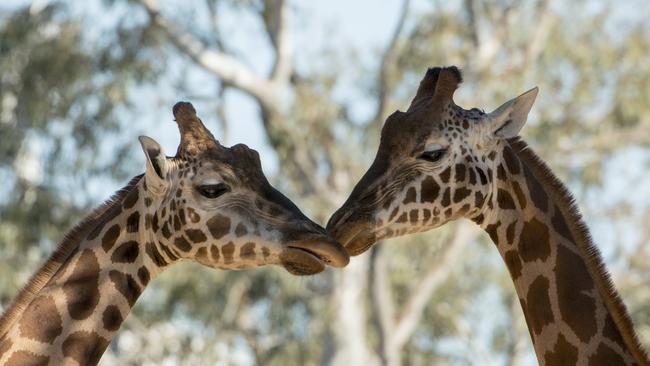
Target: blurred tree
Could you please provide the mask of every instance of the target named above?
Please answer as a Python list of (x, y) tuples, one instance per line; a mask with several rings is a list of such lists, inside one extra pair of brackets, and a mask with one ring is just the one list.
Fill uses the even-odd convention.
[(136, 83), (145, 82), (156, 73), (151, 61), (142, 58), (135, 46), (148, 42), (146, 34), (133, 29), (127, 30), (120, 25), (116, 26), (115, 35), (107, 45), (89, 45), (83, 41), (84, 25), (68, 15), (68, 6), (54, 2), (50, 5), (25, 7), (2, 15), (0, 26), (0, 174), (3, 183), (0, 196), (0, 261), (7, 264), (0, 267), (0, 302), (6, 304), (25, 281), (44, 256), (88, 207), (89, 203), (96, 204), (96, 197), (88, 197), (87, 185), (89, 176), (98, 179), (124, 179), (127, 168), (123, 163), (130, 146), (113, 145), (109, 160), (94, 160), (100, 153), (103, 137), (118, 132), (122, 126), (115, 111), (129, 106), (128, 89)]
[[(427, 66), (457, 64), (463, 68), (466, 82), (458, 92), (459, 105), (493, 107), (538, 83), (542, 91), (523, 136), (574, 190), (590, 221), (606, 224), (633, 220), (631, 243), (608, 242), (617, 250), (604, 253), (645, 344), (650, 346), (650, 273), (648, 269), (648, 233), (641, 231), (648, 216), (648, 193), (631, 203), (620, 197), (603, 209), (599, 199), (609, 193), (612, 161), (635, 145), (634, 163), (645, 164), (635, 178), (646, 183), (650, 132), (650, 71), (647, 59), (650, 42), (647, 5), (589, 1), (562, 4), (548, 0), (512, 1), (404, 1), (385, 48), (378, 50), (372, 64), (337, 62), (356, 50), (328, 49), (318, 55), (332, 66), (328, 69), (299, 67), (295, 35), (302, 8), (285, 0), (198, 0), (188, 3), (147, 0), (109, 0), (92, 2), (95, 12), (70, 4), (54, 2), (42, 9), (35, 5), (2, 14), (0, 32), (0, 175), (5, 183), (0, 200), (0, 259), (0, 303), (6, 304), (54, 241), (99, 197), (76, 198), (87, 182), (121, 180), (138, 172), (129, 162), (136, 135), (144, 129), (128, 123), (151, 86), (166, 112), (176, 97), (165, 95), (167, 89), (190, 97), (215, 114), (223, 141), (234, 122), (228, 119), (227, 97), (241, 92), (258, 106), (260, 127), (279, 165), (274, 182), (321, 224), (335, 210), (372, 159), (383, 120), (394, 110), (406, 106)], [(251, 364), (276, 365), (383, 364), (526, 364), (533, 360), (528, 334), (510, 279), (496, 251), (467, 222), (375, 246), (370, 253), (354, 259), (348, 268), (305, 279), (295, 279), (274, 268), (237, 273), (208, 271), (196, 266), (180, 265), (163, 274), (145, 294), (102, 360), (103, 364)], [(255, 25), (247, 37), (261, 47), (252, 52), (240, 49), (224, 26), (224, 17), (238, 17)], [(364, 97), (342, 101), (337, 94), (343, 69), (354, 69), (358, 79), (346, 82)], [(626, 7), (634, 16), (619, 24), (612, 9)], [(372, 103), (373, 111), (361, 116), (350, 112), (359, 103)], [(84, 15), (101, 13), (109, 24), (83, 22)], [(199, 75), (201, 90), (211, 94), (196, 94), (192, 75)], [(105, 31), (99, 36), (90, 32), (97, 27)]]

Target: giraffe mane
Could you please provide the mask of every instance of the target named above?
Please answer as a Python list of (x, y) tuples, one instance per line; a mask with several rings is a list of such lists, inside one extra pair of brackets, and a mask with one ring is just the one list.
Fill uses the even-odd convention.
[(508, 142), (518, 157), (548, 191), (547, 192), (559, 209), (564, 217), (578, 248), (586, 262), (586, 266), (604, 300), (606, 306), (612, 315), (614, 321), (619, 328), (624, 341), (635, 359), (641, 365), (649, 365), (647, 353), (641, 345), (626, 307), (614, 285), (610, 274), (605, 266), (599, 249), (593, 242), (588, 226), (584, 222), (578, 206), (574, 197), (562, 182), (555, 175), (542, 159), (538, 157), (532, 149), (520, 138), (516, 137), (508, 140)]
[(71, 256), (88, 233), (102, 222), (105, 216), (121, 203), (129, 192), (133, 189), (143, 176), (143, 173), (131, 179), (127, 185), (116, 192), (107, 200), (96, 208), (66, 234), (55, 250), (35, 274), (30, 279), (16, 296), (14, 301), (7, 308), (0, 318), (0, 340), (4, 336), (20, 313), (29, 305), (36, 295), (49, 281), (59, 270), (62, 266)]

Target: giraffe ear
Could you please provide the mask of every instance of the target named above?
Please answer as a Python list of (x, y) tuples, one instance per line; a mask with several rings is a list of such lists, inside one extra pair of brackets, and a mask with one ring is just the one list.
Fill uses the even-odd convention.
[(489, 129), (491, 134), (496, 138), (511, 138), (517, 136), (527, 120), (527, 116), (530, 111), (538, 93), (538, 88), (536, 87), (505, 103), (489, 114)]
[(139, 139), (147, 160), (145, 174), (148, 185), (155, 189), (164, 187), (166, 184), (164, 178), (167, 168), (166, 164), (167, 164), (166, 156), (161, 146), (156, 141), (149, 137), (145, 136), (140, 136)]

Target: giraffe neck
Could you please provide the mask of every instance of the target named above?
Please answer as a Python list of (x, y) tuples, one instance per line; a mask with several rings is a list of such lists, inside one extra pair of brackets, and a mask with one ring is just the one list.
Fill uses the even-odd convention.
[(647, 357), (639, 344), (626, 310), (610, 280), (597, 249), (591, 242), (587, 228), (583, 223), (570, 195), (564, 186), (522, 141), (508, 141), (504, 149), (501, 163), (493, 168), (493, 195), (483, 213), (476, 220), (488, 233), (497, 247), (509, 270), (524, 313), (539, 363), (543, 365), (568, 364), (648, 364)]
[[(176, 258), (172, 253), (165, 253), (161, 245), (156, 241), (150, 228), (153, 216), (152, 201), (145, 197), (146, 184), (144, 179), (134, 179), (135, 183), (129, 186), (105, 207), (99, 209), (99, 217), (89, 219), (85, 227), (77, 227), (75, 234), (79, 239), (76, 245), (62, 244), (68, 255), (58, 255), (62, 258), (51, 258), (35, 276), (32, 281), (0, 321), (0, 365), (29, 364), (62, 364), (75, 359), (80, 365), (96, 364), (147, 284)], [(51, 265), (54, 259), (59, 265)]]

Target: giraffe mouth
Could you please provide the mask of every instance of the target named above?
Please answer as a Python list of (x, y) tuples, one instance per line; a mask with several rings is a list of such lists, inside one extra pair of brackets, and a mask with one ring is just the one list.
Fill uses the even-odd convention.
[(343, 246), (338, 242), (328, 236), (322, 235), (318, 235), (318, 237), (308, 239), (289, 243), (287, 246), (290, 249), (301, 251), (315, 257), (320, 261), (327, 265), (339, 268), (344, 267), (349, 263), (349, 255)]
[(330, 264), (331, 260), (325, 256), (319, 254), (315, 252), (305, 248), (301, 248), (292, 246), (289, 246), (289, 248), (305, 252), (315, 257), (319, 260), (325, 264)]
[(285, 250), (280, 257), (282, 265), (291, 273), (297, 275), (309, 275), (318, 273), (324, 270), (326, 266), (339, 267), (343, 267), (349, 263), (349, 256), (347, 252), (339, 243), (328, 237), (322, 237), (318, 237), (310, 240), (298, 241), (288, 244)]

